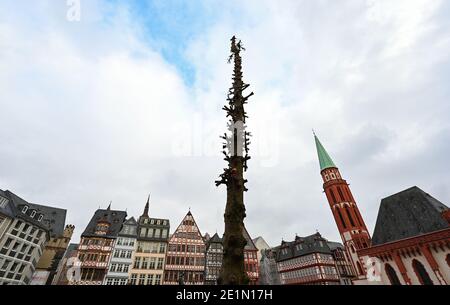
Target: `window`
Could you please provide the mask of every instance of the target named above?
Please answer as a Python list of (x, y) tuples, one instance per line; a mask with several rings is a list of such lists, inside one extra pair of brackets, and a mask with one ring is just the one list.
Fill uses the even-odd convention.
[(22, 221), (18, 220), (16, 223), (14, 228), (17, 229), (19, 229), (23, 223)]
[(25, 213), (27, 212), (28, 208), (28, 206), (24, 206), (22, 209), (22, 213), (26, 214)]
[(145, 285), (145, 284), (146, 275), (145, 274), (141, 274), (139, 277), (139, 281), (138, 281), (137, 285)]
[(10, 260), (5, 260), (1, 268), (1, 270), (7, 270), (8, 266), (11, 262)]
[(156, 229), (154, 233), (155, 234), (154, 237), (156, 238), (160, 238), (161, 234), (161, 230), (160, 229)]
[(123, 272), (123, 264), (118, 264), (117, 267), (116, 272)]
[(154, 229), (153, 228), (149, 228), (148, 230), (147, 237), (153, 237), (154, 235)]
[(3, 248), (8, 249), (12, 241), (12, 239), (10, 238), (8, 238), (5, 243), (3, 247)]
[(115, 272), (117, 267), (117, 264), (111, 264), (110, 270), (111, 272)]
[(130, 281), (130, 285), (136, 285), (137, 278), (137, 274), (132, 274), (131, 277)]
[(152, 257), (150, 258), (149, 269), (155, 269), (156, 258), (155, 257)]
[(162, 270), (163, 268), (164, 258), (158, 258), (157, 269), (158, 269)]
[(135, 269), (139, 269), (140, 267), (141, 257), (136, 257), (135, 261), (134, 266)]
[(5, 197), (0, 196), (0, 208), (4, 208), (8, 202), (8, 199), (4, 198)]
[(25, 224), (22, 230), (22, 231), (26, 233), (28, 230), (30, 226), (31, 225)]
[(388, 277), (391, 284), (392, 285), (401, 285), (401, 283), (398, 277), (396, 272), (393, 267), (388, 264), (386, 264), (385, 267), (385, 271)]
[(168, 232), (168, 230), (167, 229), (163, 229), (162, 232), (161, 238), (162, 237), (163, 238), (167, 238)]
[(159, 274), (158, 273), (155, 277), (155, 285), (160, 285), (161, 283), (161, 275)]
[(43, 216), (41, 213), (38, 218), (38, 221), (41, 222), (43, 218)]
[(20, 252), (21, 253), (25, 253), (27, 246), (27, 244), (23, 244), (21, 249)]
[(154, 276), (153, 274), (149, 274), (147, 278), (147, 285), (153, 285), (153, 280)]
[(166, 247), (164, 243), (162, 243), (160, 244), (159, 253), (163, 254), (161, 253), (165, 253), (165, 251)]
[(17, 249), (20, 244), (19, 242), (15, 242), (12, 248), (12, 251), (16, 251)]
[(433, 283), (428, 273), (422, 263), (421, 264), (418, 260), (414, 259), (412, 265), (417, 277), (422, 285), (433, 285)]
[(141, 269), (142, 268), (143, 269), (147, 269), (148, 265), (148, 258), (143, 258), (142, 265)]
[(34, 218), (36, 214), (36, 212), (37, 211), (33, 210), (30, 215), (31, 218)]

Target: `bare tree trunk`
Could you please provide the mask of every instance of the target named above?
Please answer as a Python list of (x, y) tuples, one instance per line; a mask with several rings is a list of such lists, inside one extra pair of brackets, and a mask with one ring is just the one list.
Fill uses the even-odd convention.
[(224, 173), (220, 175), (221, 180), (215, 182), (217, 186), (224, 184), (227, 186), (227, 200), (225, 213), (224, 217), (225, 221), (225, 229), (223, 245), (224, 247), (224, 255), (222, 269), (217, 283), (223, 285), (247, 285), (249, 282), (244, 266), (244, 250), (246, 241), (243, 235), (245, 214), (244, 193), (247, 190), (245, 186), (247, 180), (244, 180), (243, 174), (247, 169), (247, 162), (250, 158), (248, 155), (248, 149), (250, 133), (246, 132), (245, 122), (247, 117), (244, 107), (252, 93), (246, 97), (243, 96), (243, 91), (250, 86), (245, 84), (242, 79), (242, 60), (239, 51), (244, 50), (240, 41), (236, 44), (236, 37), (231, 38), (231, 54), (229, 62), (234, 58), (234, 63), (233, 84), (228, 93), (228, 99), (229, 104), (223, 108), (227, 113), (227, 117), (231, 117), (228, 126), (228, 132), (221, 138), (225, 140), (224, 147), (224, 151), (225, 159), (228, 163), (228, 168), (224, 169)]

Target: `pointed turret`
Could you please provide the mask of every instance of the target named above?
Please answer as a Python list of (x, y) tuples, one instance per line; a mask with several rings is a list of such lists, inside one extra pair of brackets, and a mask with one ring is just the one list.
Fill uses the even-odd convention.
[(337, 168), (333, 161), (326, 150), (325, 149), (318, 138), (314, 132), (314, 134), (315, 142), (320, 165), (321, 172), (322, 170), (329, 168)]
[(358, 271), (359, 280), (365, 276), (362, 263), (359, 259), (357, 251), (369, 247), (371, 243), (371, 239), (364, 221), (348, 184), (342, 177), (339, 170), (336, 166), (316, 135), (314, 134), (317, 151), (321, 169), (321, 174), (324, 184), (323, 183), (324, 192), (326, 196), (348, 255), (351, 259), (354, 270)]
[(148, 216), (149, 208), (149, 202), (150, 196), (149, 194), (148, 199), (145, 206), (144, 211), (142, 216), (147, 216), (148, 218), (149, 214)]

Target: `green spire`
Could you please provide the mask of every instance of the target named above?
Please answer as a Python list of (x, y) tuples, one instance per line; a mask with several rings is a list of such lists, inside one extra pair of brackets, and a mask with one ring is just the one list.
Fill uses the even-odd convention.
[(336, 168), (336, 166), (331, 158), (319, 140), (315, 133), (314, 134), (314, 135), (317, 151), (320, 164), (321, 171), (328, 168)]

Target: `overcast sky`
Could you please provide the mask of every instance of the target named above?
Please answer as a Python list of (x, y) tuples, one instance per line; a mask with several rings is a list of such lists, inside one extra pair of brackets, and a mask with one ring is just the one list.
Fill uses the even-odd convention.
[(446, 204), (450, 203), (450, 2), (434, 0), (324, 1), (264, 1), (119, 1), (81, 0), (80, 21), (64, 0), (1, 0), (0, 5), (0, 189), (11, 190), (28, 201), (68, 209), (67, 222), (77, 226), (72, 242), (78, 242), (81, 233), (98, 207), (106, 208), (111, 200), (113, 209), (127, 210), (130, 216), (141, 216), (147, 196), (151, 193), (150, 216), (170, 219), (173, 231), (190, 208), (202, 232), (222, 233), (226, 191), (224, 186), (216, 188), (214, 182), (226, 164), (222, 157), (220, 136), (226, 129), (225, 114), (222, 110), (231, 81), (232, 66), (227, 63), (231, 35), (238, 35), (247, 49), (243, 54), (244, 79), (255, 93), (247, 108), (249, 129), (254, 135), (247, 175), (249, 192), (245, 196), (247, 211), (246, 225), (252, 237), (263, 236), (272, 247), (297, 235), (311, 235), (318, 229), (327, 239), (341, 241), (324, 194), (312, 132), (313, 128), (350, 185), (369, 230), (373, 232), (381, 198), (416, 185)]

